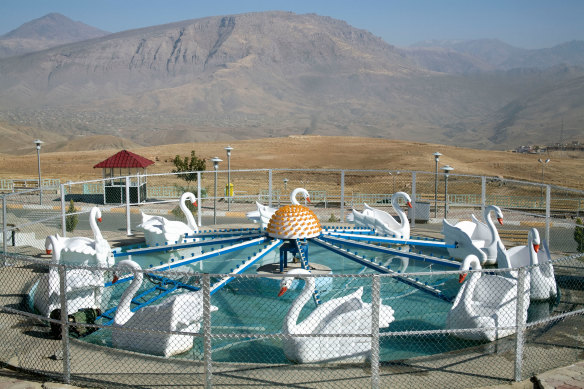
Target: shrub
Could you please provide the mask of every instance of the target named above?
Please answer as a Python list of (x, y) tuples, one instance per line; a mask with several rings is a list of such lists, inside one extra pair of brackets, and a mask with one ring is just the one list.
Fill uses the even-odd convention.
[(66, 215), (65, 223), (66, 231), (69, 232), (73, 232), (75, 229), (78, 223), (78, 215), (76, 214), (77, 210), (74, 205), (74, 203), (72, 199), (71, 198), (68, 209), (66, 211), (67, 217)]

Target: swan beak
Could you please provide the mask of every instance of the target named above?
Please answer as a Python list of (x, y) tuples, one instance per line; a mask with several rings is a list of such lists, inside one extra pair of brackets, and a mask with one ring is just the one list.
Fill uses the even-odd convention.
[(463, 283), (464, 282), (467, 275), (467, 273), (463, 273), (465, 274), (460, 274), (459, 277), (459, 283)]
[(98, 222), (102, 222), (102, 218), (100, 216), (97, 220)]
[(117, 282), (119, 279), (118, 275), (116, 274), (114, 274), (112, 280), (112, 284), (118, 283)]
[(409, 208), (413, 208), (411, 202), (410, 203), (408, 200), (407, 205)]
[(500, 225), (503, 225), (503, 219), (499, 217), (498, 219), (497, 217), (497, 221), (498, 221)]
[(306, 201), (309, 203), (311, 203), (310, 198), (311, 197), (306, 197)]
[(197, 205), (197, 201), (195, 201), (191, 204), (194, 204), (192, 205), (196, 207)]
[(51, 255), (52, 254), (52, 250), (50, 249), (46, 249), (46, 253), (47, 255)]
[(539, 251), (540, 245), (538, 244), (533, 244), (534, 251), (537, 253)]
[(282, 287), (279, 292), (278, 295), (278, 297), (282, 296), (288, 289), (287, 287)]

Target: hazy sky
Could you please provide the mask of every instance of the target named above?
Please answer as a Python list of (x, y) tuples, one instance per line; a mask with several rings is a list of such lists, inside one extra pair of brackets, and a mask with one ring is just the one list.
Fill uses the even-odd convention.
[(0, 36), (24, 23), (52, 12), (58, 12), (72, 19), (107, 31), (114, 32), (201, 17), (271, 10), (281, 10), (299, 13), (315, 13), (343, 20), (355, 27), (365, 29), (382, 38), (387, 42), (399, 46), (406, 46), (424, 40), (462, 40), (488, 38), (495, 38), (518, 47), (529, 48), (542, 48), (573, 40), (584, 40), (584, 0), (326, 0), (96, 0), (0, 0)]

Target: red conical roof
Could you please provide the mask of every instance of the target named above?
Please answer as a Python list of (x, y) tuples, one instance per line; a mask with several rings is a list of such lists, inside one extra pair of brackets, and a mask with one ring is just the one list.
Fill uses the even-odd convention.
[(93, 166), (93, 168), (145, 168), (150, 165), (155, 163), (148, 159), (134, 153), (130, 152), (126, 150), (123, 150), (103, 161)]

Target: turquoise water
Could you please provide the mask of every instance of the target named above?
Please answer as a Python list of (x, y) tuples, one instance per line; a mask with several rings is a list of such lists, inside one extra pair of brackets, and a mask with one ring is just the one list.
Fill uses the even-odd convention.
[[(297, 286), (278, 298), (279, 280), (262, 277), (239, 277), (212, 295), (211, 303), (220, 309), (211, 315), (212, 334), (246, 334), (241, 338), (224, 338), (212, 339), (213, 361), (264, 363), (287, 363), (280, 340), (275, 338), (259, 339), (253, 335), (280, 334), (285, 315), (303, 286), (304, 281), (298, 281)], [(395, 319), (388, 328), (381, 328), (381, 359), (387, 361), (449, 351), (469, 344), (460, 340), (450, 341), (444, 336), (423, 337), (417, 336), (383, 337), (384, 333), (392, 331), (415, 331), (433, 329), (443, 329), (451, 304), (394, 278), (381, 277), (381, 303), (393, 307)], [(418, 280), (441, 290), (445, 295), (455, 297), (459, 287), (457, 275), (434, 275), (431, 271), (452, 270), (453, 268), (412, 259), (406, 260), (397, 256), (360, 249), (358, 254), (390, 267), (393, 271), (410, 272), (426, 272), (424, 276), (417, 276)], [(172, 271), (187, 272), (185, 275), (170, 277), (191, 285), (197, 285), (200, 279), (197, 275), (201, 272), (212, 274), (227, 273), (260, 250), (263, 246), (255, 246), (193, 263), (177, 267)], [(318, 245), (309, 243), (309, 261), (330, 267), (333, 275), (376, 274), (376, 271), (330, 251)], [(363, 301), (371, 302), (371, 278), (327, 277), (319, 280), (321, 300), (325, 301), (352, 293), (360, 287), (364, 288)], [(145, 268), (176, 262), (200, 253), (201, 248), (180, 250), (176, 252), (140, 256), (135, 255), (131, 258)], [(108, 308), (115, 306), (128, 283), (124, 283), (106, 288), (104, 303)], [(110, 346), (110, 330), (101, 330), (85, 338), (87, 342)], [(279, 263), (279, 251), (276, 249), (250, 268), (243, 274), (255, 274), (258, 267), (268, 263)], [(195, 340), (195, 347), (177, 358), (200, 360), (202, 355), (202, 343), (200, 338)], [(307, 316), (316, 306), (311, 300), (302, 310), (299, 321)], [(447, 255), (446, 250), (433, 248), (422, 251), (436, 256)], [(217, 250), (221, 246), (207, 246), (202, 249), (206, 252)], [(141, 291), (154, 286), (145, 279)]]

